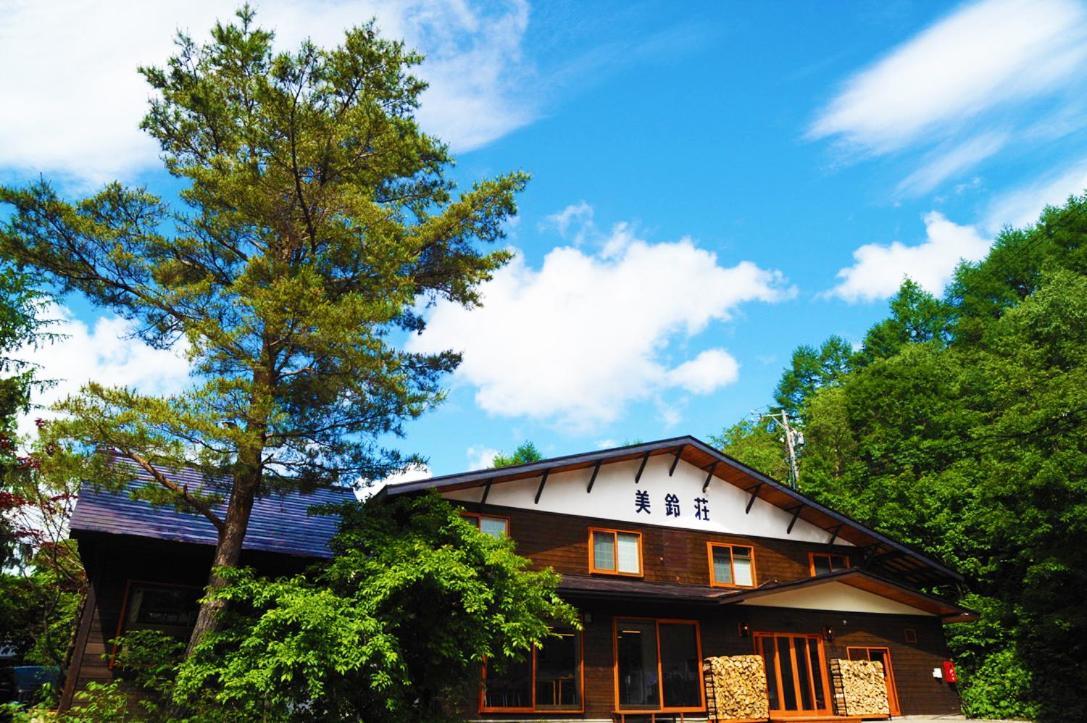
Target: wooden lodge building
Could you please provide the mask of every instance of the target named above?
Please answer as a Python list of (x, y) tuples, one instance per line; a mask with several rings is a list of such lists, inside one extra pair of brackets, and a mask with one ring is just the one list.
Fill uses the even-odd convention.
[[(460, 505), (485, 533), (512, 537), (520, 554), (561, 574), (560, 593), (580, 610), (583, 630), (559, 630), (522, 663), (491, 674), (483, 667), (478, 695), (457, 706), (464, 719), (484, 721), (595, 721), (732, 720), (718, 715), (703, 661), (724, 656), (761, 656), (765, 676), (766, 720), (860, 720), (842, 707), (841, 661), (878, 660), (886, 691), (887, 716), (959, 713), (960, 703), (942, 625), (973, 620), (974, 614), (927, 591), (956, 587), (963, 579), (944, 565), (827, 508), (688, 436), (518, 465), (385, 486), (370, 501), (431, 490)], [(111, 679), (108, 641), (129, 629), (149, 627), (185, 634), (195, 619), (195, 605), (211, 559), (214, 530), (205, 518), (133, 501), (124, 495), (86, 489), (77, 504), (71, 526), (91, 582), (67, 674), (62, 706), (85, 681)], [(288, 572), (327, 555), (336, 520), (305, 515), (308, 506), (346, 498), (346, 491), (263, 498), (255, 508), (246, 542), (247, 562), (263, 570)]]

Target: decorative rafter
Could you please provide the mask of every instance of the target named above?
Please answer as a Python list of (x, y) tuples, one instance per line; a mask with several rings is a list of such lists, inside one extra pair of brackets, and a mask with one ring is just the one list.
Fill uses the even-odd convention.
[(647, 463), (650, 453), (646, 452), (643, 457), (634, 480), (637, 485), (640, 481), (641, 476)]
[(586, 492), (591, 493), (596, 479), (602, 463), (598, 460), (593, 467), (593, 471), (587, 486)]
[(749, 514), (760, 489), (764, 483), (759, 482), (745, 490), (751, 495), (746, 506), (745, 514)]
[(800, 504), (790, 510), (788, 510), (794, 514), (787, 529), (787, 534), (791, 534), (791, 532), (797, 521), (799, 519), (800, 513), (806, 505)]
[(840, 524), (830, 530), (831, 536), (827, 543), (828, 545), (834, 543), (838, 536), (841, 529), (844, 525)]
[(537, 491), (534, 500), (534, 504), (538, 504), (543, 491), (549, 476), (550, 469), (546, 469), (543, 474)]
[(707, 468), (707, 474), (702, 487), (702, 492), (705, 493), (711, 480), (715, 470), (719, 462), (715, 461)]
[(486, 504), (491, 488), (491, 482), (487, 482), (484, 488), (482, 496), (480, 502), (481, 505)]
[(684, 447), (680, 446), (676, 451), (671, 465), (669, 469), (669, 477), (673, 476), (675, 470), (677, 466)]

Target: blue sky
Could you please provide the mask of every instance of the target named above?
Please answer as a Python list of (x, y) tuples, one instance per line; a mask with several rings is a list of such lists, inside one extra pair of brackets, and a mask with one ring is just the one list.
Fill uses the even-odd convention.
[[(428, 456), (433, 473), (458, 472), (531, 439), (548, 455), (688, 433), (705, 437), (767, 403), (793, 348), (839, 334), (855, 342), (886, 310), (886, 300), (906, 274), (939, 293), (959, 259), (980, 259), (1002, 225), (1020, 224), (1087, 185), (1087, 73), (1087, 8), (1078, 2), (883, 3), (467, 2), (275, 2), (256, 3), (261, 20), (278, 29), (284, 46), (310, 35), (323, 44), (333, 43), (345, 27), (374, 15), (389, 34), (404, 37), (430, 56), (421, 73), (433, 84), (419, 116), (426, 128), (453, 143), (461, 183), (520, 168), (533, 174), (507, 241), (519, 255), (485, 290), (486, 306), (470, 312), (438, 305), (425, 335), (407, 342), (416, 349), (461, 348), (466, 358), (444, 405), (409, 425), (399, 447)], [(133, 68), (166, 58), (173, 27), (200, 34), (230, 5), (172, 2), (11, 4), (0, 37), (0, 67), (27, 69), (7, 79), (10, 101), (0, 112), (0, 178), (19, 181), (45, 174), (76, 195), (114, 177), (168, 194), (174, 189), (156, 165), (154, 148), (135, 131), (147, 96)], [(167, 391), (185, 382), (183, 362), (126, 341), (126, 325), (72, 298), (60, 313), (70, 336), (61, 346), (35, 354), (51, 375), (64, 381), (53, 397), (90, 378)]]

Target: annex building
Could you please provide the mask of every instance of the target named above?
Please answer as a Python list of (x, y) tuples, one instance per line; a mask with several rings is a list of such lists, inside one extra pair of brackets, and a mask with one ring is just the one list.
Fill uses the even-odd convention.
[[(561, 574), (560, 594), (580, 610), (583, 630), (559, 630), (521, 663), (497, 673), (481, 668), (478, 694), (454, 704), (466, 720), (589, 721), (737, 720), (721, 703), (729, 675), (746, 678), (746, 694), (762, 701), (760, 720), (841, 720), (959, 712), (960, 704), (942, 626), (972, 620), (975, 615), (931, 592), (956, 588), (963, 578), (948, 567), (813, 501), (689, 436), (661, 441), (386, 486), (370, 502), (433, 490), (459, 505), (484, 533), (512, 537), (520, 554)], [(86, 489), (77, 505), (71, 526), (90, 578), (91, 593), (82, 613), (62, 704), (86, 681), (112, 678), (107, 641), (132, 628), (153, 627), (184, 635), (192, 625), (216, 533), (205, 518), (135, 502), (123, 494)], [(305, 515), (308, 506), (348, 498), (346, 491), (263, 498), (254, 511), (245, 550), (250, 564), (277, 572), (299, 569), (312, 559), (326, 556), (336, 520)], [(850, 692), (852, 670), (875, 674), (883, 707), (857, 714)]]

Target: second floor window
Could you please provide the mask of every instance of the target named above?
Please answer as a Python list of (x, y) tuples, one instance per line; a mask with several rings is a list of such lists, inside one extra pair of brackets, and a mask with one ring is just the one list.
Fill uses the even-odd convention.
[(711, 586), (720, 587), (753, 587), (755, 583), (754, 555), (752, 547), (748, 546), (714, 543), (709, 543), (710, 571), (710, 580)]
[(473, 513), (462, 513), (463, 517), (473, 524), (485, 534), (500, 538), (508, 536), (509, 530), (509, 522), (507, 518)]
[(828, 553), (810, 553), (811, 569), (811, 575), (815, 576), (823, 575), (850, 568), (850, 561), (847, 555)]
[(595, 528), (589, 530), (589, 572), (633, 576), (642, 576), (641, 533)]

